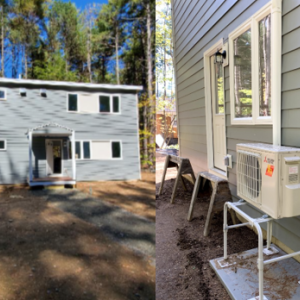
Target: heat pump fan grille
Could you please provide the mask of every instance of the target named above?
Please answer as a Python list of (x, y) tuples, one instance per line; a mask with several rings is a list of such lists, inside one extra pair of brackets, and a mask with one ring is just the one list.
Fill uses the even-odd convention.
[(238, 195), (245, 200), (252, 201), (256, 203), (261, 203), (261, 187), (262, 183), (261, 162), (261, 156), (258, 154), (239, 150), (238, 153), (237, 169), (238, 173), (237, 179), (238, 187)]

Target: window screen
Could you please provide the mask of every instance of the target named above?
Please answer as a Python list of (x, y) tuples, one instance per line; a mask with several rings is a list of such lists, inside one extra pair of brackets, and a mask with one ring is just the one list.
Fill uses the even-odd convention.
[(121, 158), (121, 147), (120, 142), (112, 142), (112, 157), (115, 158)]
[(271, 116), (271, 14), (262, 19), (259, 23), (259, 116)]
[(83, 143), (83, 155), (84, 159), (89, 159), (91, 158), (90, 151), (90, 142), (86, 141), (84, 142)]
[(68, 97), (68, 110), (71, 111), (78, 111), (78, 101), (77, 94), (69, 94)]
[(252, 80), (251, 57), (251, 29), (249, 29), (234, 40), (234, 90), (235, 100), (234, 98), (235, 106), (235, 117), (238, 118), (248, 117), (252, 117)]
[(0, 140), (0, 150), (5, 150), (5, 140)]
[(113, 111), (114, 113), (118, 113), (119, 111), (119, 97), (117, 96), (113, 96)]
[(110, 97), (108, 96), (100, 96), (99, 98), (100, 112), (110, 112)]

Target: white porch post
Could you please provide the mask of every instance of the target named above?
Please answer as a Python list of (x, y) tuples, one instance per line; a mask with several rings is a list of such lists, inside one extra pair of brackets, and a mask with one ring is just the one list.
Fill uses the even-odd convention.
[(73, 129), (72, 134), (72, 160), (73, 180), (76, 180), (76, 167), (75, 152), (75, 132)]
[(32, 133), (33, 132), (29, 131), (29, 136), (28, 134), (29, 140), (29, 182), (32, 182), (33, 177), (32, 170)]

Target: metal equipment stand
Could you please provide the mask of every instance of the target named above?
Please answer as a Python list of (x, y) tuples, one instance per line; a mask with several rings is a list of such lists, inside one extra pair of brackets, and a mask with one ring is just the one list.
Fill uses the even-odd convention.
[[(226, 202), (224, 206), (224, 224), (223, 228), (224, 234), (224, 260), (228, 259), (227, 258), (227, 237), (228, 229), (236, 228), (249, 225), (256, 228), (258, 236), (258, 257), (257, 264), (259, 275), (258, 282), (259, 280), (259, 296), (248, 300), (268, 300), (263, 294), (263, 286), (264, 280), (263, 275), (264, 265), (268, 264), (289, 258), (300, 254), (300, 251), (263, 261), (263, 253), (267, 254), (268, 252), (273, 250), (270, 248), (272, 235), (272, 228), (273, 218), (266, 215), (256, 219), (252, 218), (240, 209), (239, 206), (245, 205), (248, 203), (243, 200), (239, 200), (241, 201), (233, 203), (231, 202)], [(229, 208), (233, 210), (245, 219), (248, 222), (240, 224), (228, 226), (227, 221), (227, 209)], [(267, 247), (263, 250), (263, 236), (261, 228), (259, 224), (267, 222)]]

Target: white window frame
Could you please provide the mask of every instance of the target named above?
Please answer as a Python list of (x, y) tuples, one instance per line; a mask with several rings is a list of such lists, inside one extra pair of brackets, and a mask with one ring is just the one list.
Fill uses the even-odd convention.
[(0, 101), (6, 101), (7, 99), (7, 89), (5, 88), (0, 88), (0, 91), (3, 91), (4, 93), (4, 98), (0, 98)]
[[(81, 143), (80, 144), (81, 157), (79, 158), (75, 158), (75, 159), (80, 161), (85, 160), (107, 161), (108, 160), (123, 160), (123, 149), (122, 140), (110, 140), (106, 139), (102, 140), (97, 139), (95, 140), (82, 139), (80, 140), (75, 140), (75, 144), (77, 142)], [(106, 159), (94, 159), (93, 156), (93, 151), (91, 145), (94, 142), (108, 142), (110, 143), (111, 151), (111, 157)], [(120, 147), (121, 157), (119, 158), (113, 158), (112, 155), (112, 142), (118, 142), (120, 143)], [(89, 142), (90, 144), (90, 157), (92, 158), (84, 158), (83, 146), (83, 142)], [(71, 159), (69, 156), (69, 149), (71, 140), (70, 142), (69, 140), (68, 147), (68, 160), (72, 160)]]
[[(77, 93), (67, 93), (66, 98), (66, 111), (70, 113), (80, 113), (80, 105), (79, 96), (81, 96)], [(77, 111), (70, 111), (69, 108), (69, 95), (77, 95)]]
[[(281, 50), (279, 51), (274, 50), (279, 44), (279, 49), (281, 49), (281, 30), (277, 32), (279, 25), (281, 29), (281, 0), (272, 0), (241, 25), (235, 30), (229, 34), (229, 54), (230, 64), (229, 68), (230, 80), (230, 91), (231, 123), (233, 125), (245, 125), (268, 124), (272, 124), (276, 119), (275, 115), (278, 116), (278, 103), (280, 108), (281, 91), (278, 92), (278, 85), (281, 90)], [(252, 80), (252, 117), (238, 118), (235, 117), (234, 75), (234, 55), (233, 40), (249, 29), (251, 29), (251, 58)], [(259, 54), (259, 39), (258, 24), (263, 18), (271, 13), (271, 96), (271, 107), (272, 109), (271, 116), (267, 117), (260, 117), (259, 114), (259, 60), (258, 62)]]
[[(100, 93), (98, 96), (98, 113), (103, 114), (112, 114), (116, 115), (121, 114), (121, 95), (119, 94), (114, 94)], [(110, 112), (100, 112), (100, 96), (106, 96), (110, 97)], [(113, 112), (113, 97), (118, 97), (119, 99), (119, 112)]]
[(0, 151), (6, 151), (7, 149), (7, 140), (5, 139), (0, 139), (0, 141), (4, 141), (4, 149), (0, 149)]

